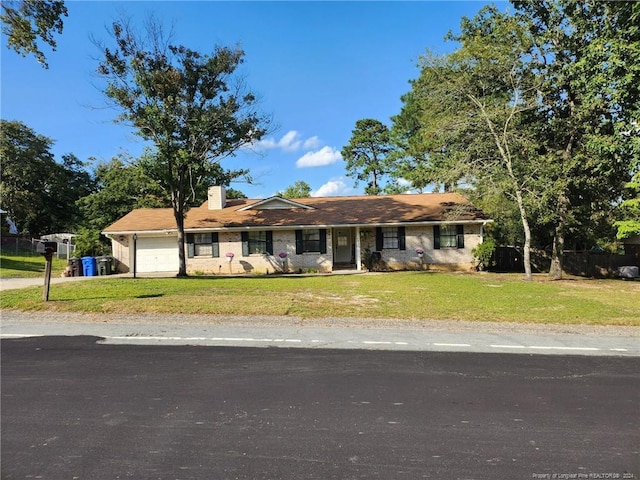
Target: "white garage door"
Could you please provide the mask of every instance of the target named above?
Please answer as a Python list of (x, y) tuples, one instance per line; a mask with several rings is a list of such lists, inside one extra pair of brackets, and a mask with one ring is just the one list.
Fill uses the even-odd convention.
[(177, 239), (172, 235), (167, 237), (162, 237), (142, 238), (138, 237), (137, 242), (137, 261), (136, 270), (141, 273), (162, 272), (177, 272), (179, 263), (178, 256)]

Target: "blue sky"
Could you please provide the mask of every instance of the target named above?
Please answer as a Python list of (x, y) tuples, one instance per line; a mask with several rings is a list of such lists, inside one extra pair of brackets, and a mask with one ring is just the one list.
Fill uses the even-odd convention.
[[(417, 58), (428, 49), (441, 53), (451, 51), (456, 45), (442, 39), (449, 30), (457, 31), (462, 16), (474, 16), (487, 2), (478, 1), (368, 2), (267, 2), (159, 1), (155, 2), (101, 1), (66, 1), (69, 13), (55, 53), (43, 46), (50, 69), (39, 67), (33, 56), (24, 58), (7, 49), (4, 37), (1, 52), (1, 117), (6, 120), (19, 120), (37, 132), (55, 140), (53, 152), (58, 160), (63, 154), (72, 153), (85, 162), (91, 157), (106, 162), (119, 153), (140, 154), (144, 145), (129, 126), (112, 123), (119, 111), (109, 107), (101, 91), (102, 80), (94, 73), (101, 54), (90, 38), (110, 42), (107, 26), (122, 15), (131, 17), (135, 25), (141, 25), (150, 12), (166, 26), (173, 26), (174, 42), (204, 53), (212, 53), (216, 45), (241, 45), (246, 55), (241, 70), (248, 87), (259, 95), (261, 110), (272, 116), (277, 129), (259, 144), (260, 154), (244, 152), (223, 162), (226, 168), (249, 168), (256, 184), (237, 183), (231, 185), (251, 198), (266, 198), (300, 180), (307, 182), (315, 196), (363, 194), (364, 184), (354, 187), (354, 180), (347, 177), (340, 151), (348, 142), (357, 119), (374, 118), (390, 126), (390, 117), (400, 112), (400, 97), (409, 90), (409, 81), (418, 75)], [(507, 5), (503, 2), (496, 2), (501, 9)]]

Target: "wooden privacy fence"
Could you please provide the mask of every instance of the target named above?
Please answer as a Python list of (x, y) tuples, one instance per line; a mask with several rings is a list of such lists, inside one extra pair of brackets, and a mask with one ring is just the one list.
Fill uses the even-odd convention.
[[(524, 265), (522, 249), (520, 247), (509, 246), (505, 247), (496, 247), (492, 259), (492, 265), (489, 270), (500, 272), (524, 272)], [(550, 266), (550, 258), (544, 251), (531, 249), (531, 256), (532, 272), (537, 273), (548, 271)]]
[(618, 277), (618, 267), (630, 265), (637, 265), (635, 257), (629, 254), (621, 255), (609, 253), (603, 253), (587, 251), (569, 251), (564, 253), (563, 269), (566, 273), (574, 275), (599, 278)]
[[(565, 273), (578, 276), (601, 278), (613, 278), (618, 276), (618, 267), (630, 265), (638, 265), (638, 260), (635, 255), (631, 254), (622, 255), (603, 252), (587, 251), (565, 251), (563, 255), (563, 269)], [(500, 272), (524, 272), (523, 254), (520, 247), (497, 247), (494, 253), (492, 266), (488, 270)], [(540, 250), (531, 250), (532, 270), (536, 272), (548, 272), (550, 265), (550, 253)]]

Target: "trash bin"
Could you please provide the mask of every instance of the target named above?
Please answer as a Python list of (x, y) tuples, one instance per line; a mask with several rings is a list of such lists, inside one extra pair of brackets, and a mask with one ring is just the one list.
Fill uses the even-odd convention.
[(97, 257), (98, 275), (111, 275), (112, 271), (112, 258), (107, 256), (102, 257)]
[(71, 274), (72, 277), (81, 276), (83, 276), (83, 269), (81, 265), (81, 260), (78, 258), (73, 257), (69, 261), (69, 267)]
[(82, 257), (83, 272), (84, 276), (97, 276), (97, 266), (95, 257)]

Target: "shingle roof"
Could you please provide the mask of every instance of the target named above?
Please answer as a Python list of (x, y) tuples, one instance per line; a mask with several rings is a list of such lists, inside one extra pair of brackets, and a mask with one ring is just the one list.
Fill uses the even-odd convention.
[[(185, 230), (202, 229), (256, 228), (276, 227), (371, 225), (424, 223), (445, 221), (456, 222), (483, 221), (489, 218), (459, 194), (451, 193), (430, 193), (380, 196), (315, 197), (296, 199), (294, 201), (313, 208), (269, 209), (250, 209), (251, 204), (265, 203), (264, 199), (254, 200), (247, 199), (229, 200), (223, 210), (209, 210), (207, 201), (199, 207), (193, 208), (187, 213), (185, 220)], [(176, 230), (172, 209), (136, 209), (106, 228), (104, 233), (113, 233)]]

